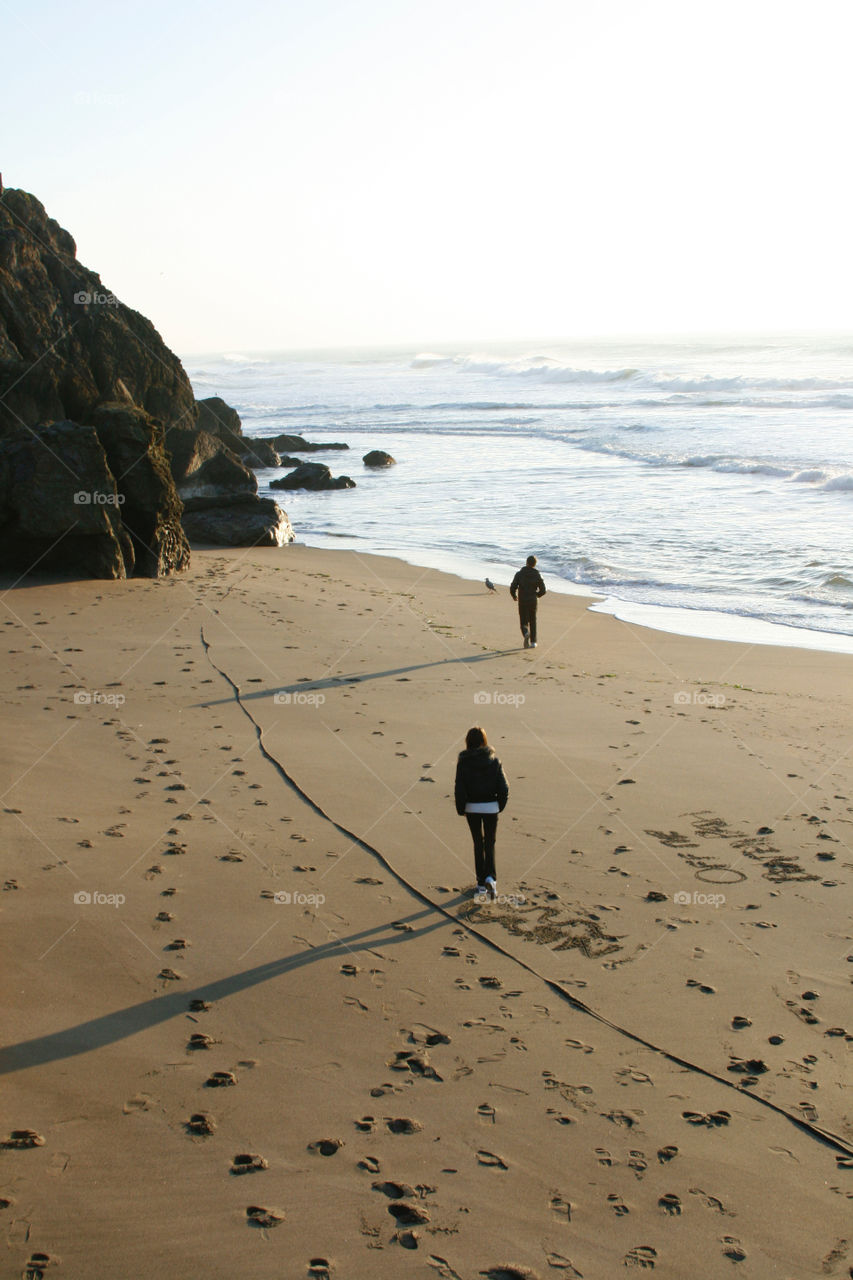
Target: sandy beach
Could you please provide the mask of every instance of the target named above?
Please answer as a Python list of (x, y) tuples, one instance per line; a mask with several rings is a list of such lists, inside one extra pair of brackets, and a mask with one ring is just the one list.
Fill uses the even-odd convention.
[[(853, 1276), (853, 1111), (850, 1104), (853, 848), (851, 659), (843, 655), (679, 638), (590, 613), (584, 599), (550, 593), (540, 604), (540, 647), (523, 651), (512, 601), (476, 583), (392, 559), (294, 546), (284, 549), (195, 552), (187, 575), (158, 580), (4, 583), (2, 879), (6, 983), (2, 1156), (3, 1275), (37, 1277), (441, 1278), (610, 1277), (646, 1270), (664, 1278)], [(478, 722), (502, 759), (511, 793), (497, 833), (498, 902), (476, 904), (469, 835), (451, 800), (456, 755)]]

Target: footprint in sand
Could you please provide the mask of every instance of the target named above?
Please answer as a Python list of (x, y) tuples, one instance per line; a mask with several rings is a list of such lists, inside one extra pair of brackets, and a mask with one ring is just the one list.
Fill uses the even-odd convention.
[(431, 1219), (428, 1210), (422, 1206), (403, 1202), (392, 1203), (387, 1206), (388, 1211), (398, 1222), (408, 1226), (414, 1226), (429, 1223)]
[(368, 1172), (376, 1174), (381, 1171), (380, 1161), (376, 1158), (371, 1156), (367, 1156), (358, 1162), (358, 1167)]
[(586, 1054), (594, 1052), (594, 1048), (591, 1046), (579, 1040), (573, 1039), (568, 1039), (564, 1042), (568, 1048), (576, 1049)]
[(307, 1145), (307, 1150), (313, 1154), (317, 1154), (327, 1157), (333, 1156), (344, 1144), (342, 1139), (332, 1138), (334, 1139), (323, 1139), (312, 1142)]
[(574, 1266), (570, 1259), (553, 1251), (549, 1251), (546, 1255), (546, 1260), (551, 1268), (562, 1271), (569, 1280), (583, 1280), (583, 1275)]
[(422, 1131), (424, 1127), (422, 1123), (414, 1119), (404, 1117), (399, 1118), (386, 1118), (386, 1126), (391, 1133), (410, 1135)]
[(682, 1113), (684, 1119), (689, 1123), (693, 1125), (703, 1125), (707, 1127), (711, 1127), (728, 1125), (731, 1118), (730, 1113), (724, 1110), (720, 1110), (709, 1114), (704, 1113), (686, 1112)]
[(212, 1136), (216, 1129), (216, 1123), (214, 1117), (208, 1113), (201, 1112), (192, 1114), (189, 1119), (184, 1125), (185, 1130), (189, 1135), (196, 1136)]
[(190, 1036), (187, 1047), (188, 1050), (209, 1050), (216, 1042), (209, 1035), (202, 1033), (195, 1033)]
[(156, 1100), (146, 1093), (140, 1093), (123, 1103), (123, 1111), (125, 1115), (141, 1112), (149, 1111)]
[(12, 1130), (0, 1145), (4, 1149), (10, 1150), (17, 1149), (30, 1149), (45, 1145), (45, 1138), (32, 1129)]
[(204, 1087), (212, 1088), (229, 1087), (237, 1085), (237, 1078), (235, 1074), (229, 1071), (214, 1071), (204, 1083)]
[(747, 1255), (745, 1250), (738, 1239), (733, 1237), (721, 1237), (721, 1243), (725, 1246), (723, 1249), (723, 1255), (734, 1262), (740, 1262), (746, 1259)]
[(625, 1266), (633, 1266), (642, 1269), (654, 1269), (656, 1264), (657, 1252), (653, 1247), (644, 1245), (632, 1248), (625, 1256), (623, 1260)]
[(557, 1191), (553, 1191), (550, 1196), (549, 1205), (552, 1212), (562, 1221), (571, 1222), (572, 1204)]
[(233, 1175), (238, 1175), (249, 1174), (258, 1171), (262, 1171), (268, 1169), (268, 1162), (262, 1156), (249, 1153), (234, 1155), (232, 1165), (229, 1172)]
[(509, 1166), (503, 1158), (494, 1153), (482, 1149), (477, 1151), (477, 1160), (479, 1164), (488, 1167), (498, 1168), (502, 1170), (507, 1170)]
[(661, 1148), (657, 1151), (657, 1159), (661, 1164), (670, 1162), (678, 1153), (678, 1147), (673, 1145), (669, 1145)]
[(607, 1200), (609, 1207), (613, 1210), (617, 1217), (627, 1216), (630, 1212), (629, 1208), (618, 1194), (614, 1192), (607, 1195)]
[(23, 1273), (23, 1280), (44, 1280), (46, 1269), (58, 1260), (47, 1253), (39, 1252), (35, 1252), (31, 1254)]
[(658, 1203), (659, 1207), (663, 1209), (665, 1213), (671, 1216), (680, 1216), (682, 1212), (682, 1207), (680, 1199), (675, 1193), (667, 1193), (659, 1198)]
[(353, 1121), (356, 1129), (361, 1132), (371, 1133), (375, 1131), (375, 1118), (372, 1116), (363, 1116), (361, 1119)]
[(247, 1224), (260, 1229), (272, 1229), (285, 1220), (286, 1216), (283, 1210), (277, 1209), (269, 1209), (259, 1206), (249, 1206), (246, 1210)]

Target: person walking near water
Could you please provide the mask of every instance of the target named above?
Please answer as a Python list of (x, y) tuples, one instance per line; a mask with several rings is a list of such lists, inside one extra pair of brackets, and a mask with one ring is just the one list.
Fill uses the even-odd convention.
[(546, 588), (540, 573), (536, 568), (537, 558), (531, 555), (527, 557), (525, 566), (516, 573), (510, 586), (511, 596), (518, 604), (520, 626), (524, 640), (524, 649), (537, 646), (537, 607), (538, 599), (546, 594)]
[(493, 901), (497, 896), (495, 858), (495, 845), (498, 815), (505, 808), (508, 798), (508, 785), (499, 759), (488, 743), (485, 731), (478, 725), (467, 731), (465, 748), (458, 756), (454, 791), (457, 813), (466, 817), (473, 841), (478, 895), (488, 893)]

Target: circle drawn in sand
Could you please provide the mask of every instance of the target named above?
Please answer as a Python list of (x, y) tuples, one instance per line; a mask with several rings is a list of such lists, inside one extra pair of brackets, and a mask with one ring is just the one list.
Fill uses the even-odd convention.
[(746, 880), (746, 874), (731, 867), (720, 866), (696, 869), (695, 876), (703, 882), (722, 885), (739, 883)]

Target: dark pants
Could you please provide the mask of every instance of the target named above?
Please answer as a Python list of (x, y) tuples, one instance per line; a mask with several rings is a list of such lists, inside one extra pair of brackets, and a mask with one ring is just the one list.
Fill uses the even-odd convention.
[(498, 814), (466, 813), (466, 817), (473, 839), (477, 885), (485, 885), (487, 877), (496, 878), (495, 867), (495, 842), (498, 818)]
[(522, 634), (526, 629), (531, 642), (536, 642), (537, 638), (536, 628), (537, 624), (537, 598), (535, 597), (531, 600), (518, 600), (519, 619)]

